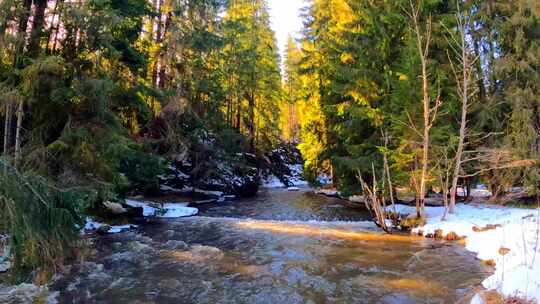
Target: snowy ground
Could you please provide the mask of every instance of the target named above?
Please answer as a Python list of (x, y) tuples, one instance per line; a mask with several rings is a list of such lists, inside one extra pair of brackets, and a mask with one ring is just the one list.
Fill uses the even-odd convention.
[[(445, 210), (441, 207), (426, 207), (427, 225), (413, 229), (413, 233), (429, 234), (440, 228), (444, 235), (454, 231), (458, 235), (466, 238), (466, 249), (476, 253), (478, 258), (487, 261), (492, 260), (495, 264), (496, 272), (482, 283), (487, 290), (496, 290), (506, 297), (515, 296), (526, 299), (535, 300), (540, 304), (540, 246), (539, 242), (540, 226), (540, 209), (519, 209), (488, 205), (470, 205), (458, 204), (456, 214), (448, 215), (445, 221), (440, 220)], [(396, 210), (400, 213), (415, 214), (414, 207), (398, 205)], [(473, 303), (483, 303), (478, 295), (473, 299)], [(485, 230), (486, 227), (493, 228)]]

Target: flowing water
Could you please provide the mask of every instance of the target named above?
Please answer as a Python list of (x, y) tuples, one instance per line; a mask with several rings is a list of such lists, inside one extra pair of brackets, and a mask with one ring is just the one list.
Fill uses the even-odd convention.
[(141, 226), (138, 231), (113, 235), (96, 239), (97, 252), (85, 263), (72, 269), (71, 273), (56, 282), (52, 288), (60, 292), (57, 298), (61, 303), (342, 303), (447, 303), (466, 302), (489, 272), (476, 259), (457, 244), (444, 243), (402, 235), (383, 235), (367, 220), (369, 216), (362, 211), (348, 207), (340, 200), (318, 196), (302, 191), (264, 190), (257, 198), (201, 207), (200, 216), (173, 220), (162, 220)]

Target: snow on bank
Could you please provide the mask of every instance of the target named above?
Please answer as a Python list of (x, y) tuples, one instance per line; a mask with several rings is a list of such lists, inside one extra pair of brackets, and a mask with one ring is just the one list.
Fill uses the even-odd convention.
[(103, 231), (111, 234), (118, 233), (129, 230), (133, 228), (137, 228), (137, 225), (130, 224), (124, 225), (118, 225), (112, 226), (102, 223), (95, 221), (87, 216), (86, 221), (86, 223), (84, 229), (86, 232), (99, 230), (101, 229), (105, 229), (105, 231)]
[[(147, 202), (132, 200), (128, 199), (125, 203), (129, 206), (143, 209), (143, 217), (175, 218), (186, 217), (195, 215), (199, 212), (197, 208), (189, 207), (187, 203), (166, 203), (161, 206), (158, 204)], [(123, 232), (138, 227), (132, 224), (111, 226), (104, 223), (98, 222), (88, 217), (85, 226), (83, 230), (86, 232), (101, 230), (107, 233), (111, 234)]]
[[(310, 184), (307, 181), (303, 179), (302, 175), (303, 175), (303, 164), (289, 164), (287, 165), (290, 175), (285, 176), (289, 182), (289, 186), (293, 187), (306, 186)], [(279, 178), (272, 174), (271, 174), (265, 178), (261, 186), (264, 188), (286, 188), (287, 186), (281, 182)]]
[[(286, 184), (285, 186), (276, 176), (272, 175), (270, 175), (263, 181), (262, 186), (264, 188), (286, 188)], [(292, 177), (288, 180), (292, 187), (304, 186), (307, 186), (309, 183), (301, 178), (302, 177)]]
[(185, 186), (181, 189), (180, 189), (165, 185), (160, 185), (160, 190), (165, 192), (182, 193), (196, 193), (209, 196), (218, 197), (223, 197), (224, 193), (221, 191), (204, 190), (192, 187)]
[(151, 203), (127, 199), (125, 202), (128, 206), (136, 208), (143, 208), (143, 216), (147, 217), (156, 215), (156, 213), (159, 209), (156, 207), (151, 206)]
[(196, 208), (191, 207), (187, 207), (187, 203), (167, 203), (163, 205), (163, 213), (158, 215), (158, 217), (165, 218), (175, 218), (191, 216), (195, 215), (198, 213), (198, 209)]
[[(445, 210), (441, 207), (426, 207), (427, 224), (414, 229), (412, 233), (433, 234), (439, 229), (443, 231), (443, 236), (453, 231), (458, 235), (466, 238), (466, 248), (470, 251), (475, 252), (478, 258), (487, 261), (494, 261), (496, 270), (494, 274), (483, 281), (483, 286), (489, 290), (494, 289), (508, 297), (515, 296), (526, 299), (535, 300), (540, 303), (540, 209), (519, 209), (488, 205), (472, 205), (458, 204), (455, 214), (447, 216), (445, 221), (440, 220)], [(400, 213), (416, 214), (414, 207), (398, 205), (396, 210)], [(474, 299), (478, 303), (479, 297)]]
[(282, 188), (286, 186), (275, 176), (273, 175), (269, 175), (263, 182), (262, 187), (265, 188)]
[(148, 217), (173, 218), (192, 216), (198, 214), (198, 208), (188, 207), (188, 203), (168, 203), (161, 205), (154, 203), (141, 201), (131, 200), (126, 200), (126, 204), (132, 207), (143, 207), (143, 216)]

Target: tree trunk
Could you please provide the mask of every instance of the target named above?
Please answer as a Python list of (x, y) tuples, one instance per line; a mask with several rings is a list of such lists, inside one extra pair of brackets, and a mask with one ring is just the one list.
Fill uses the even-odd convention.
[[(424, 124), (422, 150), (422, 158), (421, 162), (422, 166), (420, 185), (419, 202), (421, 210), (416, 210), (423, 214), (425, 196), (426, 194), (426, 181), (428, 173), (429, 148), (430, 140), (430, 106), (429, 83), (427, 68), (427, 62), (426, 53), (422, 49), (422, 41), (418, 27), (417, 26), (418, 44), (419, 52), (421, 60), (422, 72), (423, 101), (423, 122)], [(425, 42), (429, 44), (429, 41)]]
[(15, 166), (17, 167), (19, 164), (21, 157), (21, 133), (22, 129), (23, 111), (23, 102), (22, 98), (19, 102), (16, 114), (17, 118), (17, 124), (15, 138)]
[[(456, 195), (459, 177), (461, 169), (462, 158), (467, 130), (467, 118), (468, 106), (469, 88), (470, 66), (467, 49), (466, 40), (466, 31), (467, 23), (460, 22), (458, 21), (461, 41), (461, 60), (463, 72), (462, 77), (462, 83), (460, 95), (462, 103), (460, 128), (458, 146), (455, 158), (455, 163), (450, 196), (449, 213), (455, 213), (456, 201)], [(462, 18), (460, 15), (458, 18)]]
[(236, 119), (236, 128), (238, 131), (239, 133), (241, 130), (241, 113), (242, 105), (242, 101), (237, 95), (237, 102)]
[[(162, 89), (165, 88), (166, 82), (166, 68), (165, 59), (166, 55), (164, 50), (160, 50), (160, 59), (159, 72), (158, 87)], [(169, 12), (167, 15), (162, 35), (161, 42), (162, 44), (170, 28), (172, 20), (172, 13)]]
[[(51, 48), (51, 53), (54, 53), (56, 50), (58, 42), (58, 36), (60, 31), (60, 27), (62, 15), (62, 11), (59, 11), (57, 15), (58, 15), (58, 20), (55, 27), (54, 28), (54, 37), (52, 41)], [(56, 4), (58, 6), (64, 3), (64, 0), (58, 0)], [(52, 30), (50, 34), (51, 36), (52, 34)], [(57, 10), (56, 6), (55, 9), (56, 10)]]
[[(384, 168), (388, 182), (389, 194), (391, 203), (394, 214), (397, 218), (397, 212), (395, 206), (395, 201), (393, 191), (393, 186), (392, 182), (389, 168), (388, 159), (386, 152), (383, 154)], [(385, 135), (385, 148), (387, 148), (388, 140), (388, 139)]]
[(23, 54), (26, 41), (26, 33), (28, 26), (28, 22), (31, 11), (31, 7), (32, 1), (30, 0), (24, 0), (23, 4), (24, 10), (21, 14), (19, 20), (17, 31), (17, 38), (15, 50), (16, 50), (14, 54), (13, 66), (17, 68), (20, 67), (20, 57)]
[(11, 128), (12, 108), (10, 103), (6, 103), (5, 108), (6, 112), (5, 114), (4, 137), (4, 141), (3, 150), (4, 156), (8, 154), (9, 147), (11, 139)]
[(251, 92), (246, 96), (248, 101), (249, 121), (248, 129), (249, 137), (249, 147), (251, 152), (255, 152), (255, 100), (253, 92)]
[(160, 59), (161, 50), (162, 36), (161, 32), (162, 28), (162, 10), (163, 0), (159, 0), (158, 2), (157, 13), (158, 16), (156, 29), (155, 42), (158, 46), (158, 48), (155, 54), (154, 55), (154, 61), (152, 69), (152, 84), (157, 87), (158, 85), (158, 78)]
[(437, 110), (440, 103), (439, 96), (437, 98), (434, 108), (431, 107), (431, 98), (429, 92), (429, 77), (427, 69), (428, 68), (427, 64), (431, 40), (431, 17), (429, 17), (425, 31), (424, 36), (421, 34), (419, 24), (419, 6), (415, 7), (412, 0), (410, 0), (411, 14), (416, 39), (417, 47), (421, 62), (422, 78), (423, 106), (423, 120), (424, 130), (423, 128), (422, 155), (421, 164), (422, 168), (420, 182), (420, 186), (419, 201), (417, 205), (417, 214), (422, 215), (424, 210), (428, 173), (429, 150), (430, 140), (430, 130), (437, 114)]
[(35, 10), (32, 23), (32, 29), (29, 43), (28, 48), (28, 53), (30, 57), (35, 58), (40, 55), (41, 48), (40, 43), (43, 35), (43, 31), (45, 19), (45, 9), (46, 11), (48, 0), (34, 0), (34, 10)]
[[(50, 19), (50, 23), (49, 28), (47, 34), (46, 42), (46, 46), (45, 48), (47, 53), (50, 53), (51, 48), (50, 47), (51, 43), (51, 39), (53, 36), (54, 29), (56, 28), (55, 23), (55, 21), (57, 17), (58, 11), (58, 7), (61, 1), (62, 0), (57, 0), (54, 5)], [(57, 25), (60, 21), (60, 17), (58, 14), (58, 20)]]

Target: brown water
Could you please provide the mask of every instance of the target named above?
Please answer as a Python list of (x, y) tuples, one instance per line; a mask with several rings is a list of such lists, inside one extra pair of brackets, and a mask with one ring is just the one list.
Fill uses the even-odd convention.
[(92, 260), (73, 270), (70, 275), (58, 280), (52, 288), (61, 292), (57, 299), (62, 303), (454, 303), (467, 300), (488, 272), (473, 256), (457, 245), (437, 242), (400, 235), (381, 235), (371, 223), (363, 221), (368, 216), (360, 211), (343, 206), (339, 200), (298, 192), (271, 190), (254, 199), (204, 207), (201, 211), (201, 216), (174, 220), (161, 221), (143, 226), (139, 231), (108, 236), (97, 240), (98, 253)]

